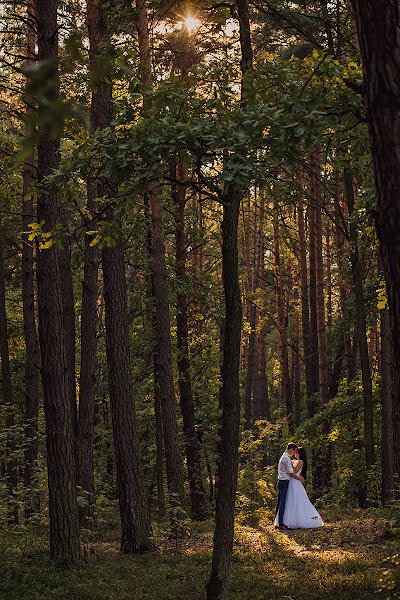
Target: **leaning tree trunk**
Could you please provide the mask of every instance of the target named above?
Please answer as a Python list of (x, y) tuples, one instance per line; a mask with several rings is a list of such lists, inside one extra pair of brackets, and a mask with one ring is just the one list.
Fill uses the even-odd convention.
[[(400, 26), (400, 11), (399, 2), (392, 0), (352, 0), (357, 27), (360, 48), (363, 61), (364, 83), (363, 88), (372, 150), (377, 198), (376, 225), (388, 295), (393, 345), (393, 371), (394, 375), (392, 405), (394, 447), (398, 448), (400, 444), (400, 227), (400, 149), (399, 145), (400, 129), (400, 111), (398, 101), (400, 94), (400, 81), (398, 75), (400, 67), (400, 41), (398, 33)], [(400, 454), (397, 450), (394, 454), (394, 473), (400, 476)]]
[[(147, 191), (151, 218), (151, 248), (155, 313), (155, 334), (158, 368), (155, 374), (161, 405), (168, 490), (170, 495), (170, 502), (184, 504), (183, 468), (180, 454), (173, 372), (169, 299), (168, 294), (168, 280), (165, 253), (165, 241), (163, 208), (161, 190), (155, 180), (151, 180), (151, 168), (150, 166), (149, 182)], [(138, 15), (137, 26), (139, 42), (140, 67), (141, 81), (144, 88), (144, 109), (153, 112), (150, 94), (152, 87), (151, 48), (150, 43), (146, 0), (137, 0)]]
[[(39, 376), (40, 356), (36, 325), (35, 308), (34, 260), (33, 243), (28, 240), (27, 233), (22, 233), (22, 298), (25, 348), (26, 352), (24, 381), (25, 391), (24, 416), (25, 423), (24, 484), (26, 489), (25, 504), (25, 518), (28, 519), (40, 510), (40, 499), (37, 487), (38, 426), (39, 394)], [(32, 185), (34, 178), (34, 158), (33, 154), (25, 160), (23, 167), (23, 186), (22, 231), (27, 232), (32, 221), (34, 208), (32, 189)], [(35, 32), (36, 16), (36, 6), (34, 0), (28, 2), (27, 15), (27, 63), (32, 64), (35, 57), (35, 50), (36, 36)], [(32, 110), (28, 108), (27, 113)]]
[[(38, 251), (37, 268), (39, 323), (39, 332), (46, 429), (49, 501), (50, 541), (50, 557), (66, 567), (74, 567), (80, 564), (81, 556), (78, 511), (75, 484), (74, 444), (72, 428), (71, 402), (67, 373), (68, 368), (64, 322), (64, 307), (61, 274), (62, 251), (54, 244), (49, 248)], [(50, 106), (59, 100), (58, 83), (58, 31), (57, 14), (58, 2), (54, 0), (37, 0), (38, 60), (49, 83), (45, 98)], [(41, 186), (38, 198), (37, 214), (39, 223), (44, 222), (43, 230), (51, 232), (61, 219), (59, 199), (55, 192), (47, 190), (43, 184), (43, 179), (52, 173), (59, 166), (59, 141), (53, 136), (48, 117), (39, 130), (38, 157), (38, 179)]]
[[(223, 205), (222, 236), (222, 262), (225, 305), (225, 324), (223, 338), (223, 361), (221, 371), (220, 405), (222, 410), (219, 448), (218, 485), (216, 507), (216, 520), (214, 533), (212, 567), (207, 589), (207, 600), (229, 600), (229, 580), (233, 543), (235, 506), (238, 471), (238, 452), (240, 428), (240, 395), (239, 380), (242, 313), (238, 259), (238, 246), (237, 241), (239, 210), (243, 192), (236, 184), (226, 184), (222, 197)], [(243, 108), (252, 94), (252, 54), (248, 0), (236, 0), (240, 30), (242, 85), (241, 94)]]
[(364, 417), (364, 427), (365, 445), (366, 465), (367, 469), (371, 468), (375, 461), (374, 433), (373, 422), (373, 406), (372, 383), (369, 358), (367, 336), (366, 315), (363, 286), (362, 271), (358, 248), (358, 241), (357, 226), (354, 220), (354, 199), (353, 178), (350, 170), (345, 167), (344, 176), (345, 191), (350, 221), (349, 229), (350, 233), (350, 259), (354, 289), (354, 293), (356, 316), (356, 326), (361, 366), (363, 389)]
[(6, 306), (6, 294), (4, 260), (4, 251), (2, 238), (4, 234), (2, 231), (0, 234), (0, 349), (3, 403), (5, 410), (6, 441), (5, 464), (8, 497), (7, 514), (7, 520), (9, 525), (16, 525), (19, 521), (17, 498), (18, 466), (16, 461), (15, 452), (15, 433), (13, 429), (15, 424), (13, 400), (13, 396), (8, 339), (8, 332)]

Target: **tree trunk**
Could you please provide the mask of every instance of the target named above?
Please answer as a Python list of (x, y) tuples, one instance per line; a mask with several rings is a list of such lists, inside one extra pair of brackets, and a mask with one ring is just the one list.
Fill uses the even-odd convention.
[[(156, 350), (158, 357), (158, 367), (155, 377), (161, 403), (161, 409), (163, 420), (164, 450), (165, 450), (167, 481), (170, 499), (174, 503), (184, 504), (183, 475), (183, 468), (180, 454), (173, 373), (170, 322), (170, 313), (168, 293), (168, 281), (165, 254), (164, 218), (161, 191), (156, 182), (150, 180), (147, 189), (151, 219), (151, 247), (154, 297), (155, 307), (155, 330)], [(148, 93), (152, 87), (151, 51), (148, 24), (147, 5), (145, 0), (137, 0), (138, 17), (137, 26), (139, 43), (141, 81), (144, 88), (144, 106), (152, 111), (151, 98)]]
[[(316, 207), (312, 201), (308, 207), (309, 241), (309, 293), (310, 315), (310, 352), (311, 376), (310, 393), (314, 396), (314, 400), (309, 403), (309, 416), (313, 416), (315, 411), (315, 395), (319, 392), (320, 387), (319, 374), (319, 354), (318, 341), (317, 292), (316, 259)], [(312, 175), (311, 195), (313, 196), (314, 178)]]
[[(76, 468), (78, 469), (78, 463), (79, 459), (77, 446), (78, 420), (76, 386), (76, 324), (75, 307), (71, 261), (71, 253), (70, 240), (65, 236), (63, 241), (64, 247), (60, 255), (60, 272), (62, 288), (62, 296), (63, 306), (66, 350), (67, 368), (68, 394), (71, 405), (71, 414)], [(66, 230), (67, 224), (66, 212), (61, 208), (61, 220)]]
[(252, 275), (249, 308), (249, 318), (250, 332), (248, 341), (247, 356), (247, 362), (244, 403), (245, 411), (245, 426), (250, 428), (256, 419), (257, 415), (256, 399), (254, 394), (256, 381), (258, 376), (256, 347), (257, 337), (257, 320), (256, 291), (260, 284), (260, 268), (262, 237), (263, 211), (258, 211), (256, 206), (255, 210), (256, 214), (255, 223), (255, 244), (253, 256), (253, 264), (249, 271)]
[(394, 481), (394, 468), (393, 461), (394, 453), (399, 450), (394, 446), (392, 413), (393, 381), (393, 368), (392, 345), (389, 310), (385, 308), (380, 311), (381, 323), (381, 395), (382, 417), (382, 433), (381, 437), (382, 441), (381, 457), (382, 475), (382, 486), (381, 490), (382, 504), (389, 505), (393, 497)]
[[(165, 500), (164, 481), (164, 455), (163, 432), (163, 426), (161, 402), (158, 387), (155, 383), (154, 388), (154, 402), (155, 418), (156, 440), (156, 472), (157, 494), (158, 521), (161, 522), (165, 515), (166, 504)], [(153, 359), (154, 373), (158, 371), (156, 351), (153, 351)]]
[(301, 414), (301, 381), (300, 358), (299, 338), (300, 336), (299, 303), (299, 292), (297, 286), (294, 290), (294, 301), (293, 312), (294, 316), (293, 331), (292, 354), (292, 361), (293, 375), (292, 380), (294, 412), (294, 423), (296, 427), (300, 424)]
[(313, 198), (315, 206), (315, 247), (316, 269), (316, 289), (317, 311), (318, 351), (319, 377), (319, 383), (320, 405), (325, 406), (328, 400), (328, 370), (327, 347), (325, 324), (324, 275), (322, 238), (322, 213), (321, 209), (322, 199), (320, 179), (320, 152), (316, 149), (313, 159), (314, 191)]
[(289, 423), (289, 427), (292, 428), (293, 420), (293, 407), (290, 382), (288, 351), (288, 324), (284, 309), (284, 293), (280, 249), (279, 233), (278, 214), (277, 216), (278, 205), (275, 201), (275, 213), (273, 223), (274, 271), (277, 317), (280, 339), (280, 352), (281, 374), (282, 398), (287, 418)]
[[(176, 227), (175, 231), (176, 249), (176, 272), (178, 283), (176, 320), (177, 330), (178, 368), (181, 412), (183, 420), (183, 426), (190, 493), (192, 517), (196, 520), (202, 520), (207, 517), (207, 513), (202, 473), (200, 445), (196, 429), (194, 405), (190, 370), (189, 347), (188, 317), (187, 313), (188, 299), (186, 294), (183, 290), (186, 282), (186, 241), (184, 215), (185, 207), (185, 189), (182, 185), (173, 192), (176, 207), (175, 220)], [(187, 179), (183, 162), (179, 160), (177, 168), (177, 174), (179, 181), (183, 182)]]
[[(92, 236), (87, 233), (94, 230), (95, 225), (92, 221), (85, 229), (85, 242), (84, 269), (82, 287), (81, 332), (81, 355), (79, 393), (79, 411), (77, 429), (77, 483), (85, 499), (85, 504), (80, 507), (80, 518), (82, 523), (87, 519), (93, 517), (95, 505), (94, 472), (95, 405), (97, 336), (98, 329), (97, 310), (98, 274), (100, 253), (97, 245), (91, 247)], [(96, 211), (95, 198), (100, 196), (97, 184), (87, 183), (88, 200), (87, 207), (91, 216)]]
[[(65, 567), (75, 567), (80, 564), (81, 556), (78, 511), (75, 484), (74, 442), (73, 438), (70, 389), (67, 374), (68, 366), (66, 348), (63, 293), (61, 274), (62, 251), (54, 243), (50, 248), (38, 251), (37, 268), (38, 302), (39, 312), (39, 332), (46, 429), (49, 499), (50, 539), (50, 557)], [(54, 0), (37, 0), (38, 59), (43, 62), (49, 82), (46, 98), (50, 104), (58, 101), (58, 32), (57, 13), (58, 3)], [(54, 138), (50, 127), (47, 123), (39, 129), (38, 158), (38, 176), (39, 184), (59, 166), (59, 141)], [(44, 222), (44, 231), (52, 231), (60, 219), (60, 204), (56, 193), (46, 190), (42, 185), (38, 199), (38, 223)]]
[[(81, 357), (79, 397), (78, 435), (77, 439), (78, 457), (78, 483), (85, 496), (86, 503), (80, 510), (81, 521), (93, 516), (95, 504), (94, 475), (94, 444), (97, 336), (98, 328), (97, 309), (98, 279), (100, 252), (98, 245), (91, 246), (93, 236), (88, 233), (95, 230), (97, 225), (96, 212), (98, 208), (95, 198), (108, 196), (110, 191), (105, 183), (89, 179), (87, 186), (87, 208), (90, 219), (85, 228), (85, 241), (84, 268), (82, 288), (81, 337)], [(100, 46), (108, 41), (108, 35), (104, 15), (101, 5), (93, 0), (87, 0), (87, 20), (90, 46), (89, 51), (90, 66), (94, 82), (91, 97), (91, 134), (110, 126), (112, 115), (112, 86), (104, 77), (99, 81), (99, 69), (105, 49)]]
[[(259, 327), (258, 335), (257, 356), (257, 383), (255, 387), (255, 404), (258, 408), (258, 418), (261, 419), (271, 421), (271, 415), (268, 388), (268, 381), (266, 361), (266, 350), (265, 337), (266, 333), (265, 322), (264, 320)], [(260, 189), (260, 233), (261, 237), (260, 260), (259, 268), (260, 286), (263, 290), (265, 287), (265, 259), (264, 255), (265, 249), (264, 235), (263, 230), (265, 201), (264, 190)]]
[[(40, 357), (36, 326), (35, 309), (34, 270), (34, 258), (33, 243), (28, 240), (28, 236), (22, 233), (22, 293), (24, 337), (26, 353), (24, 383), (25, 389), (24, 415), (25, 425), (24, 484), (26, 489), (25, 504), (25, 518), (28, 519), (40, 511), (40, 497), (36, 489), (37, 483), (38, 427), (39, 393), (39, 377)], [(32, 184), (34, 177), (34, 158), (32, 154), (24, 163), (23, 170), (22, 232), (27, 232), (32, 221), (34, 208)], [(36, 36), (34, 32), (36, 21), (36, 4), (32, 1), (28, 3), (27, 14), (27, 63), (30, 64), (34, 61)], [(27, 112), (31, 112), (28, 107)]]
[[(360, 48), (363, 61), (364, 81), (363, 87), (374, 165), (375, 183), (377, 195), (376, 225), (388, 295), (393, 345), (393, 371), (394, 375), (392, 405), (394, 443), (397, 448), (400, 443), (400, 255), (400, 195), (400, 150), (398, 141), (400, 136), (400, 113), (397, 100), (400, 94), (400, 83), (397, 75), (400, 65), (400, 42), (398, 34), (400, 23), (400, 11), (398, 2), (383, 0), (352, 0), (357, 27)], [(394, 473), (400, 476), (400, 452), (394, 452)]]
[(129, 336), (127, 310), (126, 279), (122, 241), (118, 239), (113, 247), (103, 247), (102, 257), (106, 326), (106, 348), (109, 376), (110, 397), (116, 462), (118, 494), (122, 529), (121, 550), (125, 553), (140, 553), (152, 549), (150, 515), (146, 496), (139, 449), (139, 442), (136, 429), (131, 392), (132, 388), (131, 383), (129, 357)]
[(373, 422), (373, 407), (372, 386), (366, 329), (366, 319), (361, 262), (359, 256), (357, 226), (354, 220), (354, 197), (353, 180), (351, 172), (348, 168), (345, 168), (344, 175), (345, 190), (348, 208), (350, 224), (350, 241), (351, 245), (350, 254), (350, 258), (355, 297), (356, 325), (361, 365), (363, 388), (364, 416), (364, 429), (365, 443), (366, 465), (367, 469), (371, 468), (375, 461), (374, 435)]
[(298, 220), (299, 250), (299, 258), (301, 309), (301, 317), (305, 376), (308, 416), (312, 417), (314, 413), (314, 399), (315, 387), (313, 379), (313, 358), (311, 350), (310, 319), (307, 268), (307, 252), (305, 230), (303, 192), (299, 190), (297, 198)]
[[(222, 196), (223, 207), (222, 234), (222, 263), (225, 306), (225, 323), (223, 339), (223, 361), (221, 371), (220, 405), (222, 411), (219, 448), (218, 481), (212, 565), (210, 577), (207, 587), (207, 600), (229, 600), (229, 580), (233, 543), (235, 505), (238, 471), (238, 451), (240, 432), (240, 395), (239, 380), (242, 313), (239, 273), (237, 236), (240, 204), (243, 194), (242, 190), (235, 184), (227, 183)], [(252, 96), (251, 84), (252, 54), (248, 0), (236, 0), (240, 31), (242, 83), (241, 91), (242, 107), (246, 104), (247, 98)]]
[(13, 430), (15, 424), (13, 398), (8, 338), (7, 314), (6, 309), (6, 291), (4, 266), (3, 231), (0, 235), (0, 350), (2, 383), (3, 401), (5, 409), (6, 443), (5, 462), (5, 467), (8, 497), (7, 510), (7, 520), (9, 525), (17, 525), (19, 521), (17, 498), (17, 479), (18, 467), (15, 455), (15, 434)]
[(227, 600), (230, 567), (233, 544), (234, 515), (237, 481), (240, 414), (239, 375), (240, 357), (240, 344), (242, 313), (238, 268), (237, 231), (241, 191), (235, 187), (228, 186), (225, 194), (222, 227), (222, 238), (223, 278), (225, 302), (225, 329), (223, 349), (223, 363), (221, 372), (222, 388), (220, 396), (222, 413), (222, 422), (220, 431), (216, 519), (211, 576), (207, 588), (207, 600)]

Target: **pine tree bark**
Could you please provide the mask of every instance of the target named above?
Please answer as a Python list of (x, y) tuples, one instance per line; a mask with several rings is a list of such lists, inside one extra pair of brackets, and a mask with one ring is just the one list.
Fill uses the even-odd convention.
[(310, 315), (309, 303), (308, 280), (307, 257), (307, 248), (305, 232), (304, 210), (303, 191), (299, 190), (297, 198), (298, 220), (299, 252), (299, 264), (301, 307), (301, 315), (302, 333), (305, 376), (308, 416), (312, 417), (314, 413), (314, 399), (315, 387), (313, 379), (313, 358), (311, 350)]
[(0, 239), (0, 351), (3, 401), (5, 410), (6, 442), (5, 464), (8, 497), (7, 508), (7, 521), (9, 525), (17, 525), (19, 522), (19, 516), (17, 500), (18, 467), (15, 455), (15, 434), (13, 430), (15, 423), (13, 400), (13, 394), (10, 363), (6, 303), (6, 292), (5, 279), (3, 237), (3, 232), (1, 232)]
[(258, 411), (257, 406), (257, 400), (254, 396), (256, 380), (258, 376), (257, 367), (257, 350), (256, 346), (257, 340), (257, 310), (255, 294), (260, 284), (260, 266), (262, 238), (262, 224), (263, 214), (255, 207), (256, 214), (255, 223), (255, 245), (253, 255), (253, 264), (248, 271), (252, 274), (251, 281), (249, 311), (249, 319), (250, 331), (247, 350), (247, 363), (244, 401), (245, 413), (245, 426), (250, 429), (256, 419)]
[[(39, 378), (40, 356), (36, 325), (35, 306), (34, 257), (33, 243), (28, 240), (27, 233), (22, 233), (22, 293), (24, 336), (26, 355), (24, 381), (25, 392), (24, 411), (25, 433), (24, 468), (24, 484), (26, 489), (25, 504), (25, 518), (29, 519), (40, 510), (40, 500), (38, 492), (35, 488), (37, 484), (38, 428), (39, 392)], [(32, 221), (34, 208), (32, 183), (34, 179), (34, 158), (33, 154), (24, 161), (23, 172), (22, 232), (27, 232)], [(35, 49), (36, 37), (35, 33), (36, 17), (36, 6), (33, 0), (28, 3), (27, 14), (27, 64), (31, 64), (35, 58)], [(28, 107), (27, 112), (31, 112)]]
[[(117, 487), (122, 531), (121, 536), (121, 550), (125, 553), (142, 553), (152, 548), (150, 515), (145, 490), (138, 437), (131, 392), (130, 349), (128, 322), (127, 291), (123, 243), (120, 233), (121, 223), (115, 221), (112, 209), (109, 205), (106, 217), (116, 229), (114, 244), (110, 246), (104, 246), (101, 254), (102, 264), (105, 314), (106, 346), (111, 411), (117, 478)], [(88, 20), (90, 27), (92, 61), (98, 61), (98, 53), (110, 51), (110, 43), (106, 20), (105, 7), (104, 3), (90, 2), (88, 6)], [(97, 95), (93, 99), (94, 103), (92, 117), (100, 129), (111, 125), (112, 109), (112, 91), (111, 82), (105, 74), (96, 91)], [(96, 189), (106, 197), (111, 197), (115, 188), (111, 180), (103, 179), (103, 187)]]
[(366, 330), (366, 317), (361, 264), (358, 247), (358, 242), (357, 225), (352, 217), (354, 212), (354, 199), (353, 178), (350, 169), (345, 167), (344, 174), (344, 183), (350, 223), (349, 222), (350, 242), (351, 246), (350, 251), (350, 258), (353, 282), (356, 314), (356, 326), (361, 366), (363, 389), (364, 417), (364, 427), (365, 445), (366, 465), (367, 469), (371, 468), (375, 461), (374, 433), (373, 422), (373, 407), (372, 384)]
[[(318, 344), (317, 287), (316, 264), (316, 208), (313, 200), (308, 207), (309, 241), (309, 294), (310, 316), (310, 353), (311, 375), (310, 393), (312, 394), (309, 404), (309, 416), (313, 416), (315, 411), (315, 396), (319, 391), (320, 387), (319, 374), (319, 349)], [(311, 177), (311, 194), (314, 198), (314, 193), (313, 189), (315, 184), (313, 174)]]
[[(259, 327), (257, 346), (257, 369), (256, 376), (257, 380), (254, 389), (254, 403), (257, 408), (257, 418), (262, 419), (271, 420), (270, 404), (269, 399), (266, 361), (265, 326), (265, 322), (262, 322)], [(265, 194), (262, 188), (260, 190), (260, 218), (259, 225), (260, 243), (259, 272), (259, 285), (261, 289), (265, 289), (265, 245), (263, 228), (264, 220)]]
[[(165, 515), (166, 506), (164, 486), (164, 456), (163, 429), (162, 410), (158, 387), (155, 383), (154, 388), (154, 402), (155, 418), (156, 440), (156, 472), (158, 521), (161, 522)], [(153, 363), (154, 373), (156, 373), (158, 369), (156, 352), (154, 350), (153, 355)]]
[(102, 254), (106, 331), (106, 348), (109, 377), (110, 398), (116, 462), (118, 495), (122, 528), (121, 549), (123, 553), (142, 553), (152, 548), (150, 516), (145, 490), (131, 391), (132, 391), (129, 358), (129, 338), (127, 308), (126, 279), (123, 247), (121, 239), (117, 239), (114, 247), (103, 247)]
[(288, 351), (288, 326), (287, 319), (284, 308), (284, 293), (281, 261), (278, 217), (277, 215), (278, 205), (275, 200), (275, 213), (273, 223), (274, 273), (277, 316), (280, 339), (280, 352), (281, 374), (282, 398), (286, 415), (289, 423), (289, 427), (292, 428), (293, 422), (293, 401), (291, 392)]
[(296, 427), (300, 424), (301, 414), (301, 380), (300, 357), (300, 346), (299, 342), (300, 334), (299, 303), (299, 293), (298, 288), (294, 288), (293, 307), (293, 330), (292, 353), (292, 365), (293, 373), (292, 382), (293, 394), (294, 416), (294, 423)]
[[(177, 326), (177, 338), (180, 402), (183, 426), (191, 503), (191, 511), (193, 519), (202, 520), (207, 517), (207, 512), (201, 464), (201, 450), (198, 435), (196, 429), (195, 415), (190, 367), (188, 316), (187, 312), (188, 302), (187, 294), (183, 291), (186, 277), (186, 240), (184, 216), (186, 199), (184, 186), (179, 186), (173, 193), (176, 209), (175, 213), (176, 273), (178, 281), (176, 322)], [(179, 161), (177, 167), (177, 175), (180, 182), (184, 182), (187, 178), (183, 161)]]
[[(236, 183), (227, 183), (222, 196), (223, 207), (222, 234), (222, 262), (225, 305), (225, 323), (223, 339), (223, 361), (221, 372), (220, 404), (222, 412), (219, 447), (218, 480), (216, 508), (216, 520), (214, 533), (212, 567), (207, 589), (207, 600), (229, 600), (229, 579), (233, 544), (235, 504), (238, 472), (238, 452), (240, 429), (240, 394), (239, 381), (242, 311), (238, 259), (238, 224), (240, 203), (244, 193)], [(248, 0), (236, 0), (240, 32), (242, 84), (241, 95), (243, 108), (252, 94), (251, 72), (252, 68), (252, 52)]]
[[(89, 232), (95, 230), (97, 222), (96, 215), (98, 208), (95, 198), (108, 197), (110, 191), (106, 183), (90, 179), (87, 183), (87, 207), (89, 218), (85, 231), (84, 269), (82, 287), (81, 336), (81, 355), (79, 397), (79, 411), (77, 427), (78, 469), (78, 484), (83, 492), (86, 502), (80, 509), (81, 522), (93, 516), (95, 505), (94, 474), (94, 446), (97, 337), (98, 327), (97, 311), (98, 279), (100, 254), (99, 245), (91, 245), (94, 237)], [(91, 97), (91, 112), (90, 117), (92, 134), (110, 125), (112, 116), (112, 84), (103, 77), (99, 80), (101, 65), (105, 49), (100, 46), (108, 40), (107, 28), (101, 5), (93, 0), (87, 0), (87, 21), (90, 47), (89, 52), (90, 66), (94, 82)]]
[(382, 417), (382, 433), (381, 437), (382, 441), (381, 457), (382, 477), (381, 497), (383, 505), (388, 505), (391, 501), (393, 497), (394, 481), (394, 454), (397, 450), (394, 445), (392, 413), (393, 381), (394, 383), (393, 372), (392, 339), (390, 324), (390, 317), (388, 308), (385, 308), (380, 311), (381, 335), (381, 395)]
[[(398, 32), (400, 25), (400, 12), (399, 3), (394, 0), (352, 0), (358, 34), (359, 44), (363, 61), (364, 83), (363, 88), (374, 166), (377, 206), (375, 219), (388, 295), (393, 344), (393, 369), (394, 377), (392, 401), (393, 435), (396, 448), (400, 443), (400, 253), (400, 230), (398, 225), (400, 221), (400, 151), (398, 142), (400, 133), (400, 113), (398, 101), (400, 94), (400, 83), (397, 75), (400, 65), (400, 43)], [(400, 452), (394, 452), (394, 473), (400, 476)]]
[(238, 222), (241, 192), (237, 187), (228, 185), (225, 193), (222, 232), (223, 279), (225, 302), (225, 329), (223, 345), (223, 362), (221, 372), (222, 387), (220, 397), (222, 420), (220, 433), (217, 496), (212, 568), (211, 575), (207, 588), (207, 600), (227, 600), (230, 567), (233, 544), (234, 514), (237, 482), (240, 415), (239, 374), (240, 360), (240, 344), (242, 311), (238, 267), (238, 253), (237, 242)]
[[(61, 274), (62, 252), (54, 243), (50, 248), (38, 251), (37, 264), (37, 276), (39, 319), (39, 333), (46, 430), (49, 501), (50, 539), (50, 557), (64, 567), (75, 567), (80, 564), (81, 556), (78, 511), (75, 482), (74, 442), (73, 438), (70, 389), (67, 374), (68, 364), (67, 359), (63, 293)], [(49, 82), (46, 98), (50, 105), (58, 100), (58, 33), (57, 12), (58, 4), (56, 0), (37, 0), (38, 56)], [(50, 125), (45, 124), (40, 127), (38, 149), (38, 178), (39, 184), (59, 166), (59, 142), (52, 134)], [(57, 223), (61, 223), (61, 213), (59, 200), (55, 192), (46, 190), (42, 185), (38, 198), (37, 214), (39, 223), (44, 222), (44, 231), (52, 231)]]
[[(76, 323), (75, 306), (71, 260), (71, 253), (72, 249), (68, 237), (64, 236), (63, 244), (65, 248), (61, 251), (60, 258), (60, 273), (63, 291), (62, 294), (64, 318), (65, 339), (66, 347), (67, 369), (68, 393), (71, 405), (72, 431), (73, 433), (76, 469), (78, 462), (77, 444), (78, 422), (77, 395), (76, 390)], [(61, 208), (61, 222), (67, 229), (67, 217), (65, 209)]]
[(320, 179), (320, 151), (316, 150), (313, 157), (314, 194), (313, 195), (315, 215), (315, 245), (316, 279), (317, 320), (318, 350), (319, 382), (320, 405), (325, 406), (328, 400), (328, 369), (327, 348), (325, 318), (325, 301), (324, 294), (325, 290), (324, 279), (323, 249), (322, 228), (322, 212), (321, 207), (322, 203), (322, 199)]
[[(164, 220), (162, 200), (160, 188), (155, 181), (151, 181), (151, 173), (147, 191), (151, 218), (151, 247), (154, 297), (155, 309), (155, 328), (156, 349), (158, 357), (158, 369), (155, 374), (162, 408), (164, 443), (168, 489), (172, 503), (184, 504), (183, 475), (183, 468), (180, 454), (175, 393), (174, 386), (171, 343), (170, 312), (168, 293), (168, 281), (165, 254)], [(140, 66), (141, 81), (144, 88), (144, 108), (152, 111), (151, 100), (148, 93), (152, 87), (151, 51), (148, 24), (147, 5), (145, 0), (138, 0), (136, 4), (138, 12), (137, 26), (139, 42)]]

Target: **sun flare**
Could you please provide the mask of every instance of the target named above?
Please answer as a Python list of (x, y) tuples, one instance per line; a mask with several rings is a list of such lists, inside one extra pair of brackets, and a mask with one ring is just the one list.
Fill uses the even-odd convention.
[(192, 16), (188, 16), (184, 19), (183, 23), (188, 32), (191, 33), (198, 28), (201, 24), (199, 20)]

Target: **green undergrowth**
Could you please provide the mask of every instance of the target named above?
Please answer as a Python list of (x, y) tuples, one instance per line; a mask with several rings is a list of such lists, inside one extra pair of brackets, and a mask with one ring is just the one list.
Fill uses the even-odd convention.
[[(259, 511), (252, 519), (239, 517), (236, 529), (230, 600), (265, 600), (269, 599), (304, 600), (339, 600), (396, 598), (395, 588), (399, 582), (398, 563), (386, 560), (400, 551), (400, 540), (394, 515), (389, 512), (373, 511), (338, 513), (326, 511), (322, 514), (326, 524), (322, 530), (281, 532), (271, 526), (271, 513)], [(0, 532), (0, 600), (129, 600), (199, 600), (205, 597), (205, 586), (209, 572), (212, 546), (212, 522), (191, 525), (191, 536), (176, 543), (163, 535), (163, 529), (155, 528), (156, 553), (144, 556), (122, 556), (118, 550), (118, 531), (107, 527), (91, 536), (84, 532), (84, 548), (87, 562), (83, 569), (73, 572), (58, 571), (48, 560), (46, 533), (43, 528), (19, 529), (12, 532), (4, 530)]]

